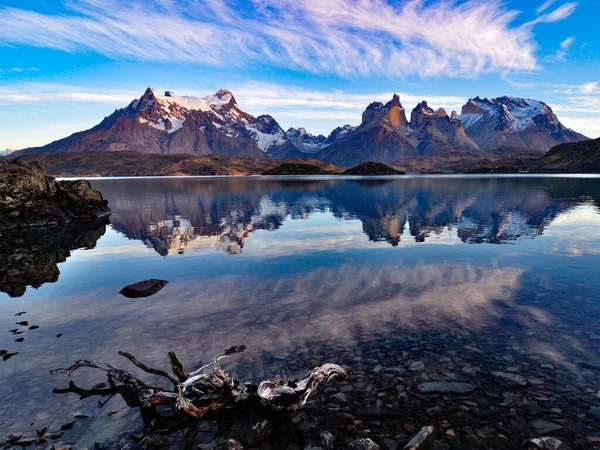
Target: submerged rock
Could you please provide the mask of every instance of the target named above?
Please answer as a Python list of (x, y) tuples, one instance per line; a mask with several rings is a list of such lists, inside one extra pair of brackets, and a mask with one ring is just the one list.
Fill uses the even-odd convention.
[(534, 430), (537, 434), (545, 434), (562, 429), (563, 427), (562, 425), (542, 419), (536, 419), (531, 421), (531, 425)]
[(416, 450), (420, 448), (427, 442), (432, 438), (435, 432), (435, 426), (425, 426), (408, 442), (404, 448), (404, 450)]
[(496, 371), (491, 374), (498, 379), (505, 382), (510, 385), (527, 386), (528, 382), (523, 376), (513, 373)]
[(134, 298), (147, 297), (152, 295), (158, 292), (164, 288), (169, 282), (165, 280), (153, 279), (149, 279), (132, 284), (127, 286), (123, 288), (120, 292), (123, 296), (130, 298)]
[(349, 450), (378, 450), (379, 446), (369, 438), (361, 438), (363, 439), (358, 439), (350, 443), (348, 447)]
[(567, 444), (558, 438), (550, 437), (538, 437), (536, 438), (529, 439), (523, 442), (522, 447), (526, 449), (554, 450), (569, 450), (572, 448)]
[(419, 392), (424, 393), (469, 393), (475, 390), (478, 387), (470, 383), (458, 382), (427, 382), (419, 384), (417, 388)]

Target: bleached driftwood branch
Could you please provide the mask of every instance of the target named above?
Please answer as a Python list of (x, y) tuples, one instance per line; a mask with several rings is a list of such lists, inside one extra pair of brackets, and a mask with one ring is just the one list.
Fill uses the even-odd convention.
[(97, 395), (120, 394), (130, 406), (140, 406), (143, 418), (157, 417), (159, 406), (172, 408), (176, 416), (182, 419), (196, 419), (204, 416), (211, 411), (227, 409), (242, 405), (251, 401), (260, 401), (261, 405), (278, 409), (294, 409), (305, 404), (308, 398), (321, 382), (337, 379), (342, 380), (347, 379), (351, 372), (349, 368), (340, 365), (329, 363), (314, 369), (301, 380), (289, 381), (278, 376), (273, 379), (264, 380), (258, 385), (237, 380), (220, 367), (219, 360), (243, 352), (246, 346), (235, 346), (228, 349), (210, 363), (188, 374), (178, 356), (173, 351), (168, 354), (172, 372), (149, 367), (127, 352), (118, 352), (144, 372), (164, 377), (169, 380), (174, 387), (172, 391), (149, 385), (131, 373), (113, 366), (95, 361), (79, 360), (68, 368), (52, 370), (50, 374), (66, 373), (69, 377), (80, 368), (85, 367), (101, 370), (106, 373), (111, 387), (107, 389), (95, 387), (88, 390), (77, 387), (71, 380), (68, 389), (54, 389), (56, 393), (74, 392), (83, 397)]

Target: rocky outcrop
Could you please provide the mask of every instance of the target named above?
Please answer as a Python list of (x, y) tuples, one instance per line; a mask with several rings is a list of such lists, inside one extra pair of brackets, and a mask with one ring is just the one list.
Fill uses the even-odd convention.
[(58, 182), (52, 177), (47, 175), (43, 167), (37, 161), (25, 162), (17, 159), (9, 163), (6, 159), (0, 158), (0, 232), (13, 229), (47, 226), (53, 226), (73, 222), (93, 222), (100, 218), (108, 216), (111, 212), (106, 201), (98, 191), (91, 189), (89, 182), (83, 180)]

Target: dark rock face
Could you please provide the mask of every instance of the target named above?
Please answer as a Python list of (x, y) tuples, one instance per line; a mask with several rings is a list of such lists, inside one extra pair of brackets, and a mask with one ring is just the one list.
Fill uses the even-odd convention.
[(108, 216), (111, 212), (101, 194), (90, 187), (89, 182), (82, 180), (57, 182), (53, 177), (47, 176), (43, 167), (38, 162), (24, 162), (17, 159), (10, 163), (0, 157), (0, 231), (13, 229), (46, 226), (52, 226), (72, 222), (92, 222), (102, 217)]
[(71, 251), (77, 249), (89, 249), (94, 248), (97, 242), (105, 234), (107, 219), (103, 218), (93, 224), (85, 223), (76, 223), (53, 228), (40, 227), (14, 230), (3, 232), (0, 241), (0, 260), (4, 263), (0, 264), (0, 291), (5, 292), (12, 297), (21, 297), (25, 292), (28, 285), (37, 288), (46, 283), (52, 283), (58, 280), (60, 273), (58, 264), (65, 261), (71, 255)]
[(153, 295), (163, 289), (169, 282), (165, 280), (153, 279), (149, 279), (132, 284), (127, 286), (123, 288), (120, 292), (123, 296), (130, 298), (134, 298), (147, 297)]

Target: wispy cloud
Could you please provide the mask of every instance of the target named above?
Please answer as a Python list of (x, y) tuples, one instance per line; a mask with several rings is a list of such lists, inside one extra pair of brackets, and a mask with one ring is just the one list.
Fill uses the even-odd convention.
[(177, 60), (215, 66), (261, 63), (321, 73), (333, 73), (347, 77), (373, 74), (393, 78), (410, 75), (471, 77), (486, 72), (536, 69), (535, 44), (530, 27), (541, 22), (551, 23), (569, 17), (577, 3), (567, 3), (522, 26), (512, 25), (518, 11), (507, 9), (500, 1), (412, 0), (395, 5), (379, 0), (253, 0), (243, 9), (241, 0), (127, 0), (69, 0), (64, 3), (71, 14), (53, 15), (13, 8), (0, 8), (0, 44), (21, 44), (53, 48), (69, 52), (92, 51), (112, 57), (166, 61)]
[(62, 84), (27, 82), (21, 82), (8, 85), (0, 86), (0, 106), (20, 104), (45, 103), (66, 102), (86, 102), (107, 103), (126, 106), (133, 98), (141, 96), (139, 92), (122, 90), (101, 90)]
[[(551, 12), (540, 15), (535, 19), (525, 24), (524, 27), (530, 27), (535, 25), (539, 23), (554, 23), (565, 19), (569, 17), (576, 10), (577, 4), (576, 2), (569, 2), (560, 6)], [(538, 14), (541, 12), (549, 8), (554, 2), (545, 2), (542, 6), (546, 5), (542, 11), (538, 7)]]
[(539, 15), (543, 12), (547, 10), (555, 1), (556, 0), (546, 0), (536, 9), (536, 13)]
[[(354, 123), (360, 122), (362, 112), (368, 104), (374, 101), (388, 102), (395, 92), (375, 92), (363, 94), (354, 94), (338, 90), (319, 91), (261, 82), (245, 82), (222, 86), (233, 91), (240, 107), (256, 115), (266, 113), (274, 115), (277, 119), (282, 118), (302, 120), (307, 119), (342, 120)], [(85, 102), (107, 103), (124, 107), (132, 100), (141, 96), (145, 88), (141, 86), (137, 89), (126, 90), (110, 89), (93, 89), (80, 86), (48, 83), (20, 82), (0, 87), (0, 105), (64, 102)], [(467, 99), (459, 96), (443, 96), (424, 93), (411, 93), (398, 91), (405, 108), (409, 111), (418, 103), (425, 99), (433, 108), (459, 109)], [(217, 87), (200, 91), (183, 87), (179, 89), (173, 86), (155, 86), (160, 90), (172, 90), (179, 94), (203, 97), (211, 93)]]
[(546, 56), (546, 60), (553, 62), (560, 62), (565, 60), (569, 49), (575, 41), (575, 37), (569, 37), (560, 43), (560, 49), (556, 51), (556, 53)]

